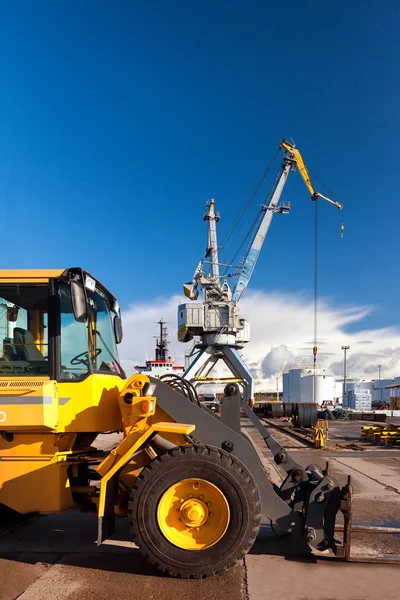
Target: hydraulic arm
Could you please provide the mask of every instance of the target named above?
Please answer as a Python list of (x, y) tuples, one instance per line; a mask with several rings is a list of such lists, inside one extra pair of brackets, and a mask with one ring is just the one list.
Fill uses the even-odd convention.
[(299, 150), (295, 146), (284, 140), (281, 140), (281, 147), (285, 150), (287, 154), (285, 156), (287, 160), (289, 158), (295, 162), (304, 181), (311, 194), (312, 200), (316, 200), (317, 198), (321, 198), (336, 206), (339, 210), (343, 209), (343, 205), (338, 202), (331, 199), (323, 195), (315, 190), (313, 185), (309, 174), (301, 154)]

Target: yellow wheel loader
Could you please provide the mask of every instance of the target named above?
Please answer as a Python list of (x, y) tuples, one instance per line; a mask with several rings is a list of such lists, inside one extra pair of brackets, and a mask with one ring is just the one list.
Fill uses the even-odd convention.
[[(123, 339), (120, 309), (116, 299), (100, 282), (79, 267), (63, 270), (0, 271), (0, 329), (2, 340), (0, 363), (0, 505), (22, 514), (52, 514), (77, 509), (98, 513), (98, 544), (114, 533), (115, 517), (127, 517), (134, 540), (145, 557), (162, 571), (180, 577), (204, 577), (228, 570), (249, 551), (258, 533), (262, 517), (303, 545), (340, 552), (341, 548), (334, 538), (335, 517), (344, 495), (334, 479), (314, 466), (305, 469), (293, 461), (284, 449), (279, 446), (242, 399), (236, 384), (227, 385), (220, 416), (199, 402), (195, 391), (189, 383), (176, 377), (164, 382), (136, 374), (127, 379), (118, 360), (117, 345)], [(253, 446), (240, 429), (241, 410), (253, 421), (286, 476), (280, 487), (272, 485)], [(96, 449), (96, 437), (101, 433), (122, 431), (122, 441), (108, 453)]]

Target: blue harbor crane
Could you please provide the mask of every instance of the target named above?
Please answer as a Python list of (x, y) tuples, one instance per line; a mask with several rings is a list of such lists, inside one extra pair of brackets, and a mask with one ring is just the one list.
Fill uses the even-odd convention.
[[(183, 376), (195, 386), (211, 381), (238, 382), (242, 387), (244, 399), (250, 402), (254, 399), (254, 378), (239, 352), (250, 339), (250, 324), (246, 319), (240, 316), (238, 303), (248, 285), (257, 262), (274, 214), (287, 214), (290, 209), (289, 204), (279, 204), (289, 173), (298, 169), (314, 201), (320, 198), (334, 205), (341, 210), (343, 205), (315, 191), (308, 171), (301, 154), (292, 142), (282, 140), (278, 149), (284, 152), (280, 170), (266, 201), (262, 206), (255, 223), (247, 239), (247, 250), (243, 259), (239, 265), (219, 263), (219, 249), (217, 235), (217, 226), (220, 216), (215, 210), (215, 200), (208, 201), (204, 218), (208, 227), (208, 244), (204, 259), (200, 260), (191, 282), (184, 284), (184, 293), (191, 301), (178, 306), (178, 340), (182, 342), (195, 341), (190, 355), (191, 361)], [(219, 361), (223, 361), (231, 376), (211, 378), (211, 372)], [(273, 161), (271, 161), (255, 190), (253, 197), (260, 187)], [(314, 366), (316, 361), (317, 345), (315, 340), (314, 350)], [(235, 278), (231, 289), (227, 278)], [(204, 297), (198, 302), (200, 289)], [(220, 275), (220, 267), (225, 269), (224, 274)], [(341, 236), (344, 228), (342, 221), (341, 228)]]

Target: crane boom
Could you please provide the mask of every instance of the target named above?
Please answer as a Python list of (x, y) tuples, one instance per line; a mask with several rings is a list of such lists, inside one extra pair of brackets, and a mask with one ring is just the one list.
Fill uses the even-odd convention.
[(312, 200), (316, 200), (317, 198), (321, 198), (336, 206), (339, 210), (343, 210), (343, 205), (321, 194), (315, 190), (313, 185), (309, 174), (301, 154), (299, 150), (296, 147), (285, 140), (281, 140), (281, 147), (289, 154), (288, 158), (294, 160), (303, 179), (305, 183), (311, 194)]
[(238, 279), (232, 293), (232, 301), (236, 304), (245, 290), (251, 277), (260, 253), (274, 213), (279, 201), (291, 167), (291, 163), (283, 164), (282, 170), (277, 179), (269, 204), (261, 209), (265, 212), (260, 224), (255, 234), (250, 248), (243, 263)]
[(281, 140), (280, 147), (285, 150), (281, 172), (278, 177), (268, 206), (262, 208), (265, 212), (264, 216), (257, 230), (254, 235), (251, 246), (242, 265), (238, 279), (232, 293), (232, 301), (236, 304), (239, 300), (248, 285), (260, 253), (274, 213), (284, 211), (278, 211), (277, 206), (289, 173), (296, 165), (305, 183), (311, 194), (312, 200), (317, 200), (317, 198), (321, 198), (334, 205), (339, 209), (343, 209), (343, 205), (317, 192), (314, 187), (300, 151), (296, 147), (285, 140)]

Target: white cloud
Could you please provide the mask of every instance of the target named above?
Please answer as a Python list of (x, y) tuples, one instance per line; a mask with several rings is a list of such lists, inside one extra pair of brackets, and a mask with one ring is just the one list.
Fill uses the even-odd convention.
[(281, 372), (296, 363), (295, 355), (289, 350), (287, 346), (282, 344), (278, 347), (272, 348), (261, 362), (261, 370), (262, 376), (268, 379), (276, 374)]
[[(248, 291), (241, 304), (241, 314), (251, 321), (251, 342), (246, 345), (242, 352), (256, 379), (256, 389), (261, 390), (275, 389), (275, 377), (284, 369), (295, 364), (312, 365), (313, 309), (312, 300), (303, 294), (266, 293), (258, 291)], [(400, 373), (400, 328), (395, 326), (381, 329), (363, 329), (362, 320), (374, 310), (371, 306), (339, 307), (330, 300), (320, 300), (318, 321), (319, 341), (318, 367), (342, 376), (343, 368), (343, 356), (341, 346), (348, 343), (351, 347), (348, 353), (348, 373), (349, 377), (377, 378), (378, 364), (382, 364), (381, 377), (390, 378)], [(131, 373), (135, 364), (141, 363), (154, 352), (154, 337), (157, 333), (157, 322), (161, 317), (169, 323), (171, 345), (170, 350), (176, 361), (183, 362), (185, 346), (176, 341), (176, 310), (181, 297), (173, 296), (168, 298), (156, 298), (144, 303), (133, 304), (123, 312), (124, 338), (120, 352), (124, 367)], [(358, 324), (358, 331), (345, 333), (346, 326)]]

